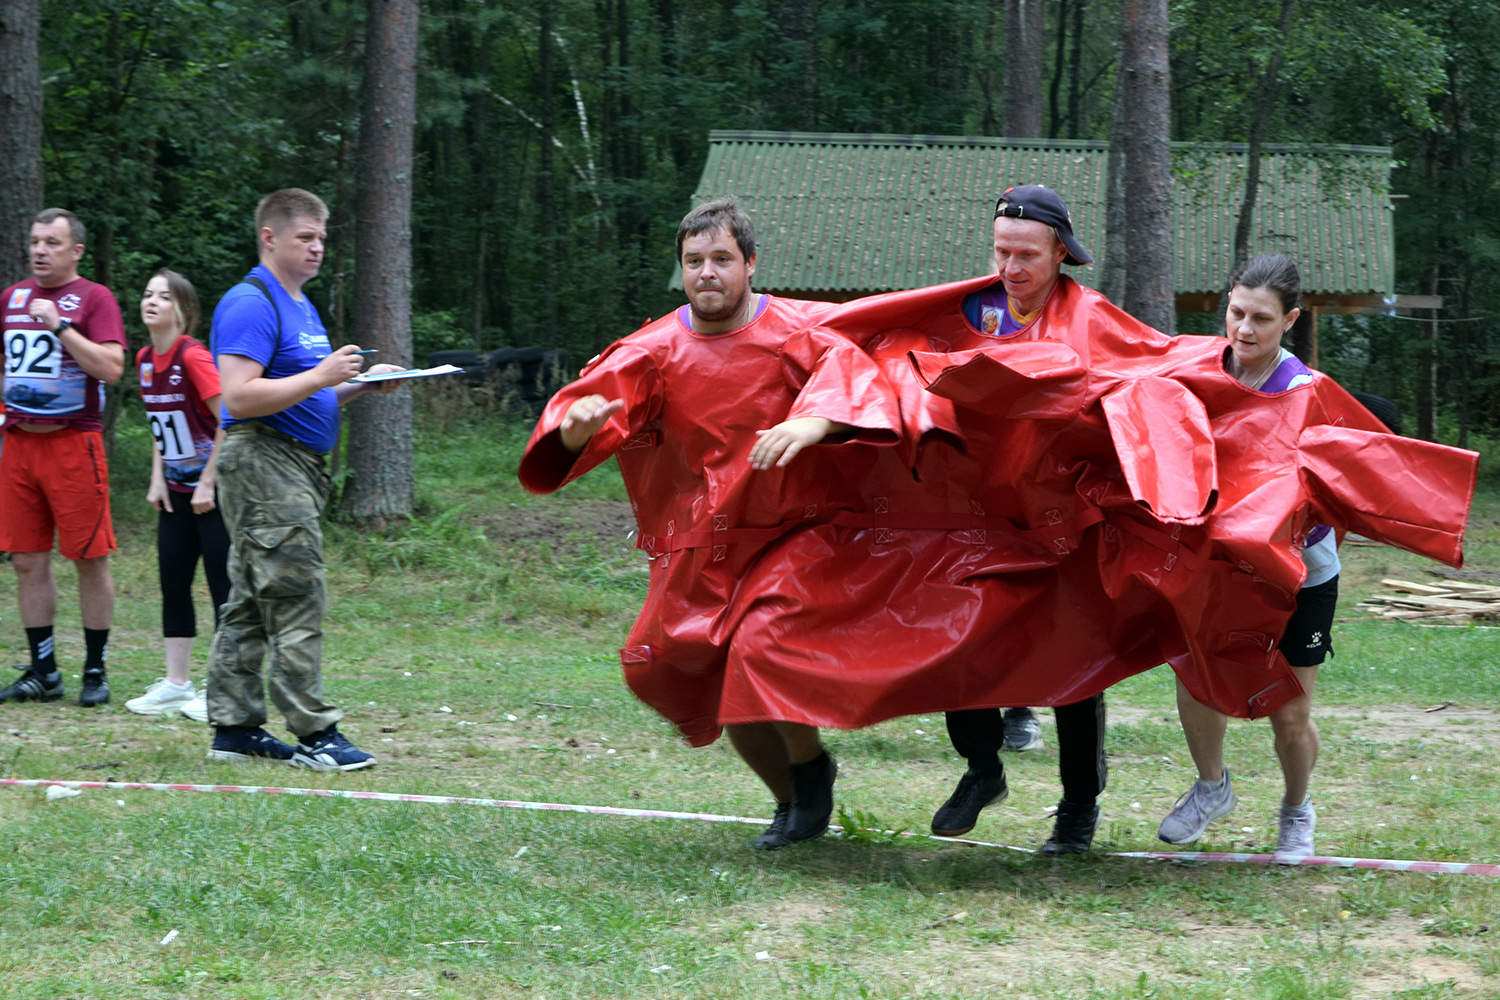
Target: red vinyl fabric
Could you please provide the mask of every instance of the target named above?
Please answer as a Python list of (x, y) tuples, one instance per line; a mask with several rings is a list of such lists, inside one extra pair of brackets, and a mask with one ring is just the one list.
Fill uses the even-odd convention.
[[(827, 317), (823, 327), (863, 343), (897, 385), (911, 447), (886, 451), (852, 449), (835, 457), (846, 481), (860, 484), (863, 510), (785, 536), (741, 582), (742, 615), (731, 646), (720, 717), (725, 724), (777, 719), (850, 729), (902, 714), (994, 706), (1069, 704), (1167, 661), (1199, 700), (1240, 718), (1269, 714), (1301, 691), (1276, 648), (1304, 574), (1297, 546), (1317, 522), (1349, 529), (1457, 566), (1477, 469), (1476, 454), (1389, 435), (1364, 408), (1326, 376), (1276, 397), (1246, 388), (1222, 370), (1223, 340), (1203, 337), (1166, 338), (1070, 280), (1062, 278), (1036, 324), (1006, 340), (981, 335), (962, 318), (961, 298), (994, 278), (864, 300)], [(950, 406), (928, 399), (911, 406), (913, 381)]]
[[(983, 335), (963, 318), (963, 297), (996, 281), (989, 277), (829, 306), (774, 299), (771, 322), (741, 343), (693, 335), (669, 317), (615, 344), (547, 406), (520, 467), (521, 482), (537, 493), (555, 489), (617, 452), (651, 562), (651, 590), (621, 658), (630, 687), (699, 746), (716, 738), (721, 725), (776, 720), (852, 729), (906, 714), (995, 706), (1071, 704), (1166, 662), (1199, 700), (1240, 718), (1268, 715), (1301, 691), (1276, 648), (1304, 575), (1298, 547), (1311, 526), (1328, 523), (1458, 566), (1477, 469), (1477, 454), (1394, 436), (1327, 376), (1277, 396), (1250, 390), (1223, 371), (1221, 338), (1163, 336), (1066, 277), (1060, 280), (1035, 324), (1005, 339)], [(779, 473), (753, 473), (746, 458), (755, 430), (799, 414), (823, 416), (862, 428), (853, 445), (813, 450)], [(562, 450), (555, 430), (572, 399), (595, 392), (628, 403), (576, 458)]]
[[(833, 477), (828, 456), (849, 446), (808, 448), (784, 468), (755, 472), (747, 459), (760, 431), (790, 418), (817, 416), (855, 427), (850, 442), (893, 445), (900, 440), (900, 416), (892, 387), (871, 359), (845, 337), (808, 328), (832, 308), (826, 304), (773, 297), (761, 315), (741, 329), (711, 336), (694, 333), (672, 314), (611, 345), (549, 402), (536, 426), (518, 471), (523, 486), (538, 494), (556, 490), (614, 455), (618, 460), (639, 524), (637, 544), (650, 558), (649, 594), (620, 655), (626, 681), (637, 696), (669, 718), (695, 746), (718, 738), (722, 675), (735, 622), (734, 598), (738, 584), (768, 546), (798, 526), (853, 507)], [(576, 457), (562, 446), (558, 429), (570, 404), (592, 393), (626, 402)]]

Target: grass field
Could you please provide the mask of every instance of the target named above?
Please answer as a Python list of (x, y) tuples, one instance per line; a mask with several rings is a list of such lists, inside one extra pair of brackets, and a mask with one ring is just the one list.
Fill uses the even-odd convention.
[[(769, 855), (747, 849), (753, 827), (356, 801), (92, 790), (50, 803), (39, 789), (0, 789), (0, 997), (397, 997), (1005, 997), (1277, 1000), (1500, 997), (1500, 879), (1362, 871), (1159, 863), (1094, 856), (1066, 859), (876, 835), (825, 839)], [(371, 538), (333, 527), (326, 672), (331, 699), (347, 708), (346, 733), (381, 759), (377, 769), (342, 776), (206, 762), (207, 731), (185, 720), (132, 717), (122, 705), (162, 673), (153, 538), (144, 496), (145, 437), (123, 433), (115, 463), (119, 605), (111, 649), (112, 706), (91, 712), (74, 704), (82, 647), (70, 568), (59, 566), (64, 595), (57, 642), (70, 687), (66, 702), (0, 706), (0, 774), (4, 777), (317, 786), (769, 816), (769, 798), (724, 745), (692, 751), (621, 685), (615, 651), (644, 593), (644, 565), (624, 540), (631, 519), (616, 472), (602, 469), (555, 498), (528, 497), (513, 480), (525, 428), (483, 422), (442, 401), (429, 404), (420, 449), (420, 522)], [(1318, 682), (1323, 754), (1314, 782), (1320, 854), (1496, 862), (1500, 852), (1500, 632), (1349, 620), (1337, 627), (1337, 655)], [(1110, 691), (1110, 780), (1097, 847), (1153, 851), (1156, 825), (1194, 776), (1173, 713), (1171, 674), (1162, 668)], [(891, 829), (923, 830), (961, 771), (936, 716), (904, 719), (827, 740), (841, 763), (839, 806)], [(1280, 782), (1265, 723), (1234, 723), (1227, 750), (1242, 805), (1200, 843), (1204, 850), (1268, 850)], [(1012, 797), (985, 813), (973, 837), (1029, 848), (1045, 840), (1058, 790), (1049, 715), (1045, 750), (1007, 758)], [(1342, 617), (1386, 574), (1422, 579), (1423, 561), (1384, 548), (1346, 547)], [(1489, 489), (1475, 507), (1468, 566), (1500, 571), (1500, 495)], [(25, 662), (11, 572), (0, 566), (0, 654)]]

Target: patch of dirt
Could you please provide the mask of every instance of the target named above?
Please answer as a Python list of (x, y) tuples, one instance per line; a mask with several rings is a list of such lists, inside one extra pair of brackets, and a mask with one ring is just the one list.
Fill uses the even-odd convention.
[[(1392, 744), (1412, 740), (1440, 740), (1468, 745), (1480, 745), (1500, 749), (1500, 711), (1452, 706), (1435, 711), (1424, 711), (1433, 706), (1347, 706), (1315, 704), (1313, 710), (1315, 721), (1335, 720), (1351, 724), (1353, 735), (1368, 740)], [(1111, 723), (1176, 723), (1173, 713), (1125, 706), (1109, 705), (1109, 714)]]
[(484, 518), (479, 521), (487, 537), (502, 544), (545, 542), (563, 542), (571, 536), (583, 535), (600, 547), (611, 546), (628, 547), (633, 543), (626, 538), (637, 526), (633, 509), (628, 501), (591, 500), (540, 508), (513, 508), (500, 517)]
[(1381, 922), (1369, 933), (1357, 939), (1356, 946), (1369, 957), (1373, 965), (1355, 984), (1352, 1000), (1373, 1000), (1425, 985), (1451, 981), (1460, 990), (1476, 990), (1492, 984), (1473, 967), (1457, 957), (1428, 954), (1434, 939), (1423, 932), (1421, 924), (1412, 917), (1394, 916)]

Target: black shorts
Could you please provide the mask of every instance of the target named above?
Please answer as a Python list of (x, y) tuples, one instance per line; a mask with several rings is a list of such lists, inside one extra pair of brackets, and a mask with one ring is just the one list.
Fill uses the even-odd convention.
[(1327, 656), (1333, 655), (1331, 640), (1331, 627), (1334, 618), (1338, 594), (1338, 575), (1321, 584), (1304, 588), (1297, 594), (1297, 603), (1278, 648), (1293, 667), (1309, 667), (1321, 664)]

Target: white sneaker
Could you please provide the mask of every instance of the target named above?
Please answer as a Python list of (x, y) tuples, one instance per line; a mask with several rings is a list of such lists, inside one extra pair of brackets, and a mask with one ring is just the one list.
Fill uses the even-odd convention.
[(1315, 854), (1314, 837), (1316, 822), (1316, 813), (1310, 803), (1305, 803), (1299, 807), (1289, 807), (1282, 805), (1279, 816), (1279, 828), (1276, 854), (1297, 857), (1307, 857)]
[(164, 715), (173, 713), (194, 697), (195, 693), (191, 680), (180, 686), (166, 678), (161, 678), (152, 684), (144, 695), (126, 702), (125, 707), (133, 713), (145, 715)]
[(196, 722), (203, 723), (208, 722), (208, 712), (205, 699), (205, 692), (200, 691), (189, 700), (178, 707), (182, 715)]
[(1199, 780), (1181, 797), (1159, 827), (1158, 838), (1165, 842), (1178, 845), (1192, 844), (1201, 837), (1209, 823), (1234, 809), (1238, 800), (1233, 790), (1229, 772), (1226, 767), (1221, 789), (1213, 790), (1209, 783)]

